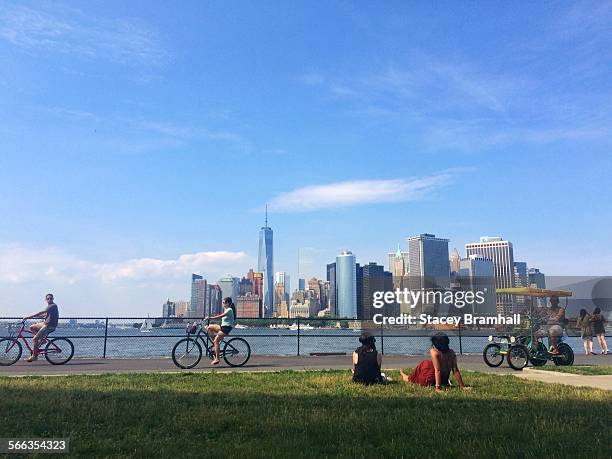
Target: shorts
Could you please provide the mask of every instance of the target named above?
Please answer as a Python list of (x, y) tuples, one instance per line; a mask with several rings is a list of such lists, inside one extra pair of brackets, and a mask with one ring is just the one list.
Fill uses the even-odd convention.
[(44, 325), (37, 333), (34, 338), (39, 339), (37, 340), (42, 340), (48, 337), (49, 334), (55, 331), (56, 327), (51, 327), (47, 325)]
[(229, 335), (233, 327), (229, 326), (221, 326), (220, 328), (224, 335)]

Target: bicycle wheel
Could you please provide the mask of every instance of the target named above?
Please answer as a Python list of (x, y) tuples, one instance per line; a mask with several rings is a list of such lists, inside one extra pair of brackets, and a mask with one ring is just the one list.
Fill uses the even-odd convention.
[(538, 346), (538, 352), (532, 352), (529, 360), (534, 367), (544, 366), (547, 362), (547, 355), (548, 353), (547, 348), (544, 344), (540, 342)]
[(507, 356), (508, 365), (515, 370), (521, 370), (526, 367), (529, 361), (529, 353), (526, 347), (522, 345), (514, 345), (509, 348)]
[(247, 341), (241, 338), (234, 338), (227, 341), (223, 350), (223, 357), (225, 361), (229, 366), (236, 367), (243, 366), (249, 360), (251, 352), (250, 346)]
[(572, 349), (568, 344), (564, 343), (560, 343), (557, 347), (559, 354), (553, 356), (553, 361), (555, 365), (560, 366), (565, 366), (572, 365), (574, 361), (574, 353)]
[(190, 369), (196, 366), (202, 358), (202, 348), (195, 338), (188, 337), (180, 340), (176, 343), (172, 351), (172, 360), (177, 367), (184, 369)]
[(48, 341), (48, 342), (45, 348), (45, 358), (50, 364), (57, 365), (61, 365), (67, 363), (74, 356), (74, 345), (68, 338), (56, 338)]
[(491, 343), (484, 348), (483, 353), (483, 358), (486, 364), (491, 367), (496, 367), (500, 366), (503, 362), (504, 356), (501, 352), (501, 346), (496, 343)]
[(20, 358), (22, 354), (22, 345), (16, 339), (8, 338), (0, 339), (0, 366), (9, 366), (17, 362)]

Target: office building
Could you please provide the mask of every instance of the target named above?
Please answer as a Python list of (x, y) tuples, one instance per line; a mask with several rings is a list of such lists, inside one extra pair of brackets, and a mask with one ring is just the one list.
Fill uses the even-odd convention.
[(305, 279), (301, 278), (299, 278), (298, 281), (298, 290), (305, 290)]
[(238, 296), (236, 304), (238, 318), (259, 318), (260, 299), (259, 296), (250, 292)]
[(357, 268), (355, 255), (349, 251), (342, 251), (336, 258), (336, 280), (337, 302), (336, 306), (337, 312), (337, 316), (341, 318), (356, 318), (357, 314)]
[(267, 217), (267, 207), (266, 214), (265, 225), (260, 229), (259, 238), (258, 271), (263, 273), (263, 317), (273, 317), (274, 313), (274, 281), (273, 258), (273, 230), (268, 226)]
[(289, 318), (306, 318), (310, 317), (310, 304), (306, 303), (292, 303), (290, 307), (289, 314)]
[(538, 288), (546, 288), (545, 274), (541, 272), (538, 268), (530, 268), (528, 271), (528, 275), (529, 285)]
[(186, 317), (187, 314), (190, 308), (190, 306), (191, 302), (187, 300), (181, 300), (177, 301), (174, 301), (174, 309), (175, 317)]
[(451, 273), (458, 273), (458, 272), (460, 268), (460, 261), (461, 259), (458, 251), (455, 247), (451, 253), (450, 260), (450, 269)]
[(191, 298), (190, 309), (188, 312), (188, 317), (203, 317), (205, 314), (205, 309), (207, 281), (200, 275), (192, 274), (191, 293)]
[(331, 317), (338, 317), (337, 306), (337, 299), (336, 276), (336, 262), (327, 264), (326, 269), (326, 279), (329, 284), (328, 305), (330, 312)]
[(484, 300), (480, 305), (474, 302), (470, 305), (465, 305), (456, 308), (456, 312), (475, 314), (496, 315), (496, 309), (495, 276), (494, 264), (491, 260), (475, 255), (472, 255), (459, 261), (459, 269), (457, 270), (456, 279), (459, 289), (466, 292), (470, 291), (475, 293), (480, 291)]
[(397, 250), (394, 252), (388, 252), (388, 260), (389, 272), (391, 272), (393, 277), (401, 278), (408, 273), (408, 252), (402, 252), (398, 244)]
[(285, 286), (284, 282), (280, 282), (275, 284), (275, 297), (274, 301), (275, 307), (275, 313), (274, 317), (283, 318), (289, 318), (289, 311), (287, 297), (285, 290)]
[[(541, 272), (538, 268), (530, 268), (528, 271), (528, 278), (529, 286), (539, 288), (546, 288), (546, 283), (545, 274)], [(546, 306), (546, 298), (538, 298), (536, 301), (536, 306)]]
[[(495, 281), (496, 289), (515, 287), (514, 261), (513, 246), (511, 242), (504, 240), (500, 237), (481, 237), (479, 242), (465, 244), (466, 252), (466, 256), (476, 255), (482, 258), (490, 260), (494, 263)], [(497, 312), (504, 315), (512, 314), (514, 311), (512, 298), (508, 295), (497, 295)]]
[(375, 263), (371, 262), (362, 266), (358, 271), (358, 278), (360, 277), (358, 284), (361, 290), (359, 297), (358, 310), (358, 318), (362, 320), (371, 320), (374, 314), (384, 313), (386, 315), (398, 315), (393, 313), (393, 306), (382, 308), (373, 308), (373, 301), (374, 292), (385, 292), (393, 290), (393, 277), (391, 273), (384, 270), (384, 267)]
[(167, 301), (163, 304), (162, 309), (162, 317), (168, 318), (176, 316), (175, 303), (167, 299)]
[(208, 284), (207, 289), (206, 309), (207, 311), (206, 315), (216, 315), (222, 312), (222, 293), (221, 289), (219, 285), (213, 284)]
[(221, 294), (223, 299), (227, 297), (231, 297), (235, 305), (236, 303), (239, 291), (239, 282), (238, 278), (232, 276), (229, 274), (222, 278), (218, 280), (218, 285), (221, 290)]
[[(449, 239), (438, 238), (432, 234), (424, 233), (419, 235), (408, 238), (409, 267), (408, 288), (412, 290), (422, 290), (426, 291), (435, 290), (447, 290), (450, 286), (450, 265), (448, 245)], [(412, 310), (413, 314), (427, 313), (434, 314), (440, 313), (441, 304), (424, 303), (420, 300)]]
[(281, 283), (284, 285), (285, 296), (284, 300), (288, 303), (289, 303), (290, 297), (290, 276), (285, 272), (276, 272), (275, 275), (275, 285)]

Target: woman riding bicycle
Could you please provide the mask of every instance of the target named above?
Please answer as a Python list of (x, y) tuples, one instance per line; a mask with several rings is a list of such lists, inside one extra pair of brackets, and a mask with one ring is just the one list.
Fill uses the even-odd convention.
[(207, 331), (208, 335), (212, 337), (215, 333), (216, 335), (213, 340), (215, 357), (211, 362), (212, 365), (216, 365), (220, 363), (219, 356), (219, 343), (224, 337), (230, 333), (235, 324), (236, 314), (236, 308), (231, 297), (226, 297), (223, 301), (223, 305), (224, 311), (218, 315), (208, 317), (208, 319), (217, 319), (221, 318), (221, 325), (215, 324), (208, 325)]

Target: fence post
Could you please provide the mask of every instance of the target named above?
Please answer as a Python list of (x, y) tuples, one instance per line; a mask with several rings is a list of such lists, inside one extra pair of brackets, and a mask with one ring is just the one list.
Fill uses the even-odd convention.
[(297, 332), (297, 355), (300, 356), (300, 317), (297, 317), (297, 327), (298, 325)]
[(380, 326), (381, 342), (381, 354), (384, 354), (384, 331), (383, 324), (382, 321)]
[(105, 320), (105, 327), (104, 338), (103, 355), (104, 360), (106, 357), (107, 346), (108, 328), (108, 320), (109, 322), (108, 316)]
[(461, 329), (461, 325), (460, 323), (458, 328), (459, 334), (459, 345), (460, 355), (462, 355), (462, 338)]

